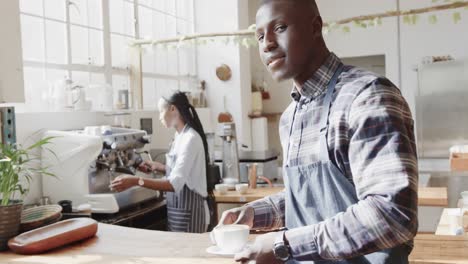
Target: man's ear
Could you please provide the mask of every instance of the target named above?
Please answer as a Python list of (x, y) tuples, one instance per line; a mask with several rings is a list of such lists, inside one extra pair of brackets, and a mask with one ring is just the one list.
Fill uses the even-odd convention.
[(313, 25), (313, 35), (315, 38), (322, 37), (323, 23), (322, 17), (321, 16), (317, 16), (314, 20)]

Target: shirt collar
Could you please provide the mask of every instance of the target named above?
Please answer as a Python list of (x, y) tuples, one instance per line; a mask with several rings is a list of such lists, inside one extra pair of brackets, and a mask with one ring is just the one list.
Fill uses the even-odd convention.
[(191, 127), (186, 123), (184, 127), (181, 131), (180, 133), (176, 131), (176, 136), (183, 134), (186, 132), (187, 132), (187, 130)]
[(300, 93), (297, 89), (295, 85), (291, 92), (291, 96), (293, 100), (298, 101), (303, 96), (310, 99), (314, 99), (322, 94), (326, 89), (335, 72), (342, 63), (340, 59), (333, 53), (330, 54), (325, 61), (317, 70), (304, 84)]

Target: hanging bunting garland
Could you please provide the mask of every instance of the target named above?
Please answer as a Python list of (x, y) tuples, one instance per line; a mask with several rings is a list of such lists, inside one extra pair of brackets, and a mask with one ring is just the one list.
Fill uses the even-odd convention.
[[(140, 48), (143, 46), (161, 47), (169, 49), (175, 49), (187, 46), (204, 45), (208, 43), (219, 42), (225, 45), (233, 44), (236, 45), (241, 45), (246, 48), (257, 45), (257, 41), (255, 38), (255, 25), (251, 25), (247, 30), (243, 30), (230, 32), (210, 33), (188, 35), (165, 39), (157, 40), (137, 40), (129, 42), (131, 47), (138, 48), (143, 51), (147, 51), (147, 48)], [(392, 11), (376, 14), (359, 16), (340, 20), (326, 23), (323, 26), (323, 33), (327, 34), (331, 31), (339, 29), (344, 33), (351, 33), (350, 23), (359, 28), (370, 28), (382, 25), (382, 19), (393, 17), (402, 17), (403, 24), (414, 25), (419, 22), (421, 14), (437, 12), (438, 11), (450, 10), (463, 8), (468, 9), (468, 1), (444, 0), (444, 2), (450, 2), (450, 3), (424, 8), (401, 11)], [(459, 23), (462, 18), (461, 12), (455, 11), (452, 15), (452, 19), (455, 24)], [(434, 26), (438, 21), (438, 17), (434, 13), (428, 16), (428, 23)], [(439, 0), (432, 0), (433, 4)]]

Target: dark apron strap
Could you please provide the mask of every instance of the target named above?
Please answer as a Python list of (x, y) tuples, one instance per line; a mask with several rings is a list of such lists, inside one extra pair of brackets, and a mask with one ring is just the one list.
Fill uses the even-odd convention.
[(320, 131), (319, 138), (320, 136), (319, 143), (319, 157), (321, 161), (329, 161), (330, 159), (329, 154), (329, 150), (327, 140), (329, 117), (332, 100), (333, 93), (339, 76), (343, 71), (343, 65), (341, 64), (335, 72), (333, 76), (328, 85), (327, 90), (325, 97), (323, 101), (323, 107), (321, 119), (319, 123)]

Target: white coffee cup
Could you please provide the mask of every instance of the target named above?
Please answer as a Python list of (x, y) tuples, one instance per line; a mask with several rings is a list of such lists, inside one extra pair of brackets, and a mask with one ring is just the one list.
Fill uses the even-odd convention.
[(210, 232), (210, 237), (213, 243), (217, 245), (218, 248), (224, 252), (236, 253), (242, 250), (248, 241), (249, 231), (250, 229), (248, 225), (231, 224), (233, 225), (224, 225), (215, 227), (211, 233)]
[(215, 186), (215, 190), (220, 194), (222, 195), (227, 193), (228, 189), (228, 186), (225, 184), (216, 184)]
[(460, 193), (461, 196), (463, 200), (463, 204), (466, 205), (468, 205), (468, 191), (464, 191)]
[(236, 191), (240, 194), (246, 194), (248, 189), (248, 184), (236, 184), (235, 187)]

